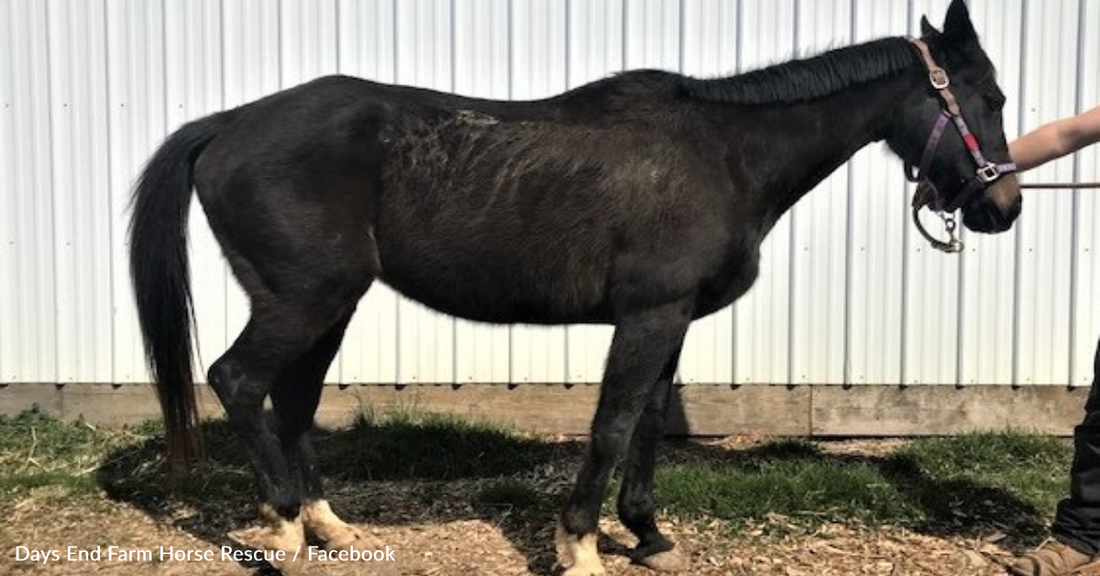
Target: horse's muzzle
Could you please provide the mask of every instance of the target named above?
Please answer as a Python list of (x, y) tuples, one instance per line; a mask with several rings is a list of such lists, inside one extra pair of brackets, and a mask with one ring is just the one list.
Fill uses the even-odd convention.
[(985, 192), (963, 207), (963, 223), (967, 229), (981, 233), (997, 233), (1009, 230), (1021, 211), (1022, 205), (1019, 183), (1015, 174), (1004, 176), (995, 183), (988, 187)]

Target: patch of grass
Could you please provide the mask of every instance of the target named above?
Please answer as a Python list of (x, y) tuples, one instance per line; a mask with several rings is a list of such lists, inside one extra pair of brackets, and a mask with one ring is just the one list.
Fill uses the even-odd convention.
[(950, 481), (965, 481), (999, 489), (1031, 505), (1044, 514), (1051, 514), (1059, 500), (1069, 494), (1069, 469), (1072, 458), (1072, 444), (1064, 439), (1020, 433), (981, 433), (954, 437), (926, 438), (914, 440), (896, 454), (893, 458), (911, 461), (923, 475)]
[(14, 416), (0, 416), (0, 494), (10, 494), (45, 487), (59, 487), (75, 494), (96, 492), (97, 486), (94, 473), (109, 452), (114, 448), (124, 443), (142, 439), (129, 429), (100, 429), (83, 422), (64, 422), (35, 408)]
[(829, 520), (852, 519), (873, 523), (888, 522), (915, 516), (917, 511), (873, 463), (856, 459), (844, 460), (828, 456), (809, 443), (797, 442), (783, 442), (763, 445), (744, 458), (720, 464), (690, 463), (659, 469), (657, 475), (658, 502), (671, 513), (692, 518), (713, 518), (731, 521), (735, 524), (764, 519), (774, 514)]
[(940, 531), (965, 532), (998, 526), (1029, 534), (1041, 528), (1058, 500), (1068, 494), (1068, 471), (1071, 449), (1065, 440), (1014, 433), (1000, 433), (914, 440), (887, 456), (858, 456), (826, 453), (817, 444), (799, 440), (767, 443), (717, 461), (701, 459), (657, 470), (658, 503), (672, 514), (692, 518), (720, 519), (734, 528), (782, 515), (812, 527), (824, 521), (860, 522), (869, 525), (900, 525)]
[(1052, 437), (1015, 433), (978, 433), (964, 436), (923, 438), (914, 440), (901, 450), (901, 454), (910, 455), (922, 463), (928, 471), (940, 474), (968, 474), (982, 476), (996, 475), (1010, 468), (1037, 469), (1052, 469), (1066, 466), (1072, 456), (1072, 445), (1066, 440)]

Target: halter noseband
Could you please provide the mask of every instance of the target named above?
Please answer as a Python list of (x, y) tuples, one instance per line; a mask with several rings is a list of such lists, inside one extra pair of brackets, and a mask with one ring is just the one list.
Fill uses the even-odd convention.
[[(952, 214), (962, 206), (976, 193), (984, 189), (1002, 176), (1016, 171), (1016, 165), (1012, 162), (999, 164), (988, 161), (983, 154), (976, 138), (966, 124), (956, 98), (949, 88), (950, 80), (945, 70), (936, 64), (926, 43), (918, 38), (911, 41), (917, 49), (927, 70), (930, 83), (937, 93), (941, 104), (941, 113), (934, 124), (926, 144), (917, 171), (910, 163), (905, 163), (905, 174), (909, 181), (918, 183), (912, 205), (912, 216), (919, 231), (935, 248), (947, 252), (960, 252), (963, 247), (955, 232), (956, 225)], [(948, 121), (952, 121), (977, 167), (975, 175), (950, 203), (946, 203), (935, 185), (927, 176)], [(919, 210), (926, 205), (943, 219), (951, 241), (946, 242), (935, 239), (925, 230), (919, 219)]]

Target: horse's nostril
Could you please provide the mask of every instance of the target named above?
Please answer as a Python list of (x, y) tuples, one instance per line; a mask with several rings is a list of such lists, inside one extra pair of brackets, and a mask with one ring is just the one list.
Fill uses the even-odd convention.
[(963, 209), (963, 224), (970, 230), (981, 233), (996, 233), (1008, 230), (1021, 212), (1022, 206), (1022, 200), (1018, 194), (1008, 197), (1006, 193), (999, 196), (992, 193), (986, 196), (981, 196), (975, 199)]

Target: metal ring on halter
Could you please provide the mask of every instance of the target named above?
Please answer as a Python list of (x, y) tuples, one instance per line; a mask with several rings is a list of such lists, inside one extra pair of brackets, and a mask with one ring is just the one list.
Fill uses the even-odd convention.
[(952, 215), (943, 213), (937, 213), (944, 222), (946, 232), (948, 233), (949, 239), (947, 242), (934, 238), (924, 227), (919, 216), (920, 206), (913, 206), (912, 211), (912, 217), (915, 225), (924, 238), (936, 249), (946, 253), (959, 253), (963, 251), (964, 245), (958, 237), (956, 233), (956, 221)]
[(949, 76), (943, 68), (936, 67), (929, 70), (929, 79), (932, 87), (938, 90), (946, 89), (950, 84)]

